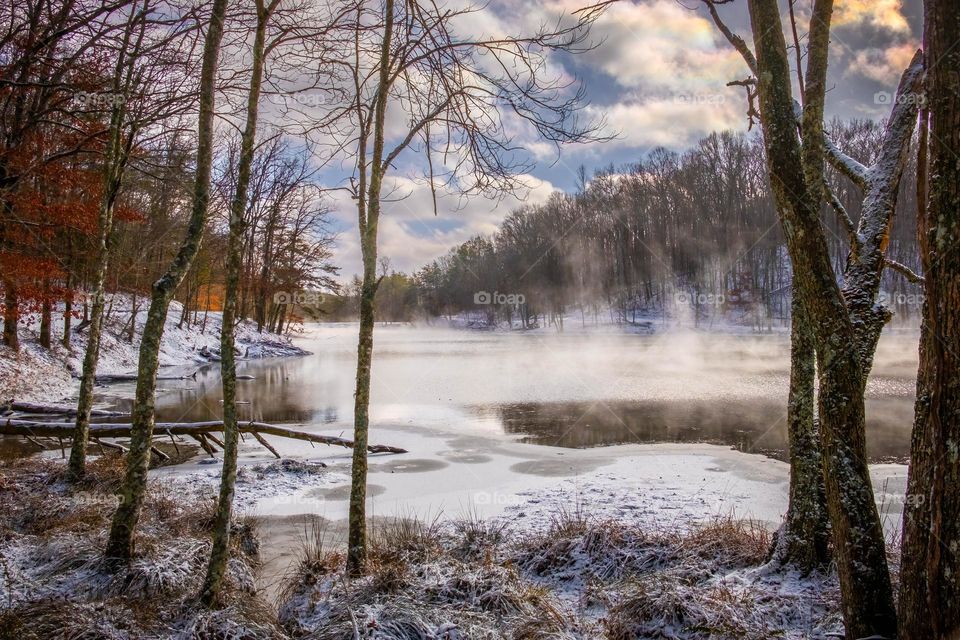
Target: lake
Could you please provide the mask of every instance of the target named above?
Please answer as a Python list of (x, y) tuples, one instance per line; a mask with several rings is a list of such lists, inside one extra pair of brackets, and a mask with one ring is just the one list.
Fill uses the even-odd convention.
[[(789, 338), (787, 334), (736, 335), (677, 329), (648, 335), (624, 334), (613, 330), (599, 333), (489, 332), (388, 325), (376, 327), (372, 384), (371, 428), (406, 426), (472, 435), (497, 436), (534, 444), (581, 448), (627, 443), (707, 442), (784, 459), (786, 447), (786, 401), (789, 378)], [(308, 325), (296, 342), (313, 353), (307, 357), (243, 361), (237, 371), (254, 379), (239, 382), (240, 416), (273, 423), (301, 423), (350, 433), (352, 423), (357, 327), (352, 324)], [(903, 460), (909, 453), (917, 359), (917, 334), (892, 332), (882, 338), (867, 392), (867, 438), (869, 455), (873, 461)], [(219, 368), (215, 365), (202, 368), (193, 379), (160, 381), (158, 421), (195, 421), (219, 418), (221, 410)]]

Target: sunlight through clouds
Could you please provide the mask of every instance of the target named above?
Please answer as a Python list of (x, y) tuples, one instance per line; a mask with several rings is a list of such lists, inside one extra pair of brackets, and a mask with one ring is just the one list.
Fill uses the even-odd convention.
[(878, 28), (882, 28), (893, 32), (908, 33), (910, 29), (907, 21), (902, 12), (902, 0), (841, 0), (836, 3), (832, 20), (833, 26), (841, 26), (866, 23)]

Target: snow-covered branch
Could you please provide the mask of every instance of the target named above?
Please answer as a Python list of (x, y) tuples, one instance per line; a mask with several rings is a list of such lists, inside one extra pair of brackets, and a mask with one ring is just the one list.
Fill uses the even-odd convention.
[(864, 190), (868, 189), (870, 178), (870, 169), (855, 159), (849, 156), (840, 150), (826, 134), (824, 136), (824, 145), (827, 159), (834, 168), (852, 181), (859, 187)]
[(885, 259), (885, 267), (897, 272), (904, 276), (909, 282), (916, 284), (923, 284), (925, 281), (924, 277), (918, 274), (907, 266), (899, 262), (886, 258)]

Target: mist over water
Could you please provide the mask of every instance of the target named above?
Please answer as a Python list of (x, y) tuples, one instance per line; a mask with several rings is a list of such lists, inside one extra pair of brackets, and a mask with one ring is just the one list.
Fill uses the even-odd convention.
[[(590, 447), (632, 442), (711, 442), (783, 458), (786, 447), (786, 402), (789, 378), (789, 336), (785, 334), (743, 335), (672, 329), (649, 335), (626, 334), (614, 329), (593, 333), (483, 332), (427, 327), (377, 326), (375, 334), (371, 416), (372, 428), (403, 425), (467, 434), (499, 434), (535, 444), (565, 447)], [(239, 372), (256, 378), (239, 384), (240, 416), (274, 423), (297, 422), (351, 431), (357, 330), (354, 324), (309, 325), (300, 343), (314, 354), (303, 358), (242, 362)], [(917, 363), (917, 334), (891, 332), (882, 338), (867, 393), (868, 450), (872, 460), (901, 459), (908, 455)], [(165, 390), (157, 400), (159, 420), (200, 420), (217, 418), (221, 415), (219, 369), (211, 365), (191, 380), (162, 382)]]

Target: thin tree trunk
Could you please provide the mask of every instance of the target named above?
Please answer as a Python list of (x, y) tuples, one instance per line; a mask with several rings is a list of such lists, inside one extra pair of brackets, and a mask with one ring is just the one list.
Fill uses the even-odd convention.
[(43, 287), (43, 299), (41, 302), (41, 317), (38, 340), (40, 345), (46, 349), (50, 349), (52, 345), (51, 336), (52, 314), (52, 302), (50, 296), (50, 286), (49, 279), (45, 279)]
[[(121, 185), (127, 155), (122, 148), (122, 132), (126, 112), (124, 101), (120, 101), (112, 108), (110, 136), (104, 158), (103, 181), (103, 193), (99, 208), (98, 225), (99, 232), (97, 242), (94, 270), (93, 293), (94, 297), (81, 378), (75, 425), (68, 465), (67, 479), (74, 482), (81, 479), (84, 474), (91, 411), (93, 406), (93, 392), (104, 316), (105, 296), (105, 286), (111, 248), (110, 238), (113, 232), (113, 218), (115, 202)], [(125, 70), (129, 72), (126, 48), (120, 52), (115, 69), (113, 88), (118, 94), (125, 89), (123, 79)], [(129, 44), (136, 23), (131, 19), (125, 31), (124, 44)]]
[(164, 275), (155, 282), (140, 348), (137, 387), (132, 416), (133, 427), (124, 480), (119, 492), (120, 503), (113, 519), (105, 555), (112, 565), (128, 562), (134, 554), (134, 534), (145, 495), (152, 433), (155, 416), (155, 394), (160, 344), (169, 305), (175, 290), (182, 281), (199, 249), (208, 213), (212, 159), (214, 102), (217, 66), (227, 0), (214, 0), (205, 41), (201, 74), (196, 174), (191, 215), (187, 233), (174, 260)]
[(72, 270), (68, 267), (66, 283), (66, 291), (65, 306), (63, 320), (63, 327), (62, 346), (66, 349), (70, 349), (71, 345), (71, 338), (70, 334), (71, 330), (73, 307), (73, 294), (72, 289), (73, 283)]
[(919, 206), (918, 233), (925, 276), (925, 297), (916, 408), (904, 525), (900, 604), (904, 637), (954, 640), (960, 636), (960, 255), (957, 250), (960, 233), (960, 101), (960, 52), (956, 45), (960, 38), (955, 3), (942, 0), (925, 0), (924, 44), (929, 122), (921, 121), (921, 147), (926, 146), (927, 158), (921, 156), (918, 163)]
[(807, 316), (803, 311), (799, 296), (795, 289), (792, 304), (791, 339), (791, 368), (787, 423), (788, 429), (790, 464), (790, 488), (788, 512), (784, 522), (774, 539), (771, 560), (786, 566), (797, 567), (806, 573), (830, 561), (829, 536), (829, 525), (827, 516), (820, 442), (814, 415), (816, 369), (814, 336)]
[(347, 570), (351, 575), (360, 575), (365, 571), (367, 559), (366, 513), (367, 455), (369, 420), (370, 386), (375, 315), (374, 302), (379, 281), (376, 276), (378, 223), (382, 182), (386, 111), (390, 70), (389, 63), (394, 17), (393, 12), (394, 0), (384, 0), (385, 24), (379, 64), (379, 84), (372, 125), (374, 139), (368, 192), (364, 194), (366, 172), (366, 137), (362, 136), (359, 164), (361, 172), (358, 206), (362, 256), (364, 269), (360, 295), (360, 313), (354, 418), (355, 427), (349, 515)]
[(5, 280), (4, 285), (5, 295), (4, 299), (3, 336), (3, 344), (15, 350), (19, 350), (18, 328), (19, 314), (19, 301), (15, 284), (10, 280)]
[(245, 129), (242, 136), (236, 188), (230, 211), (226, 280), (221, 329), (221, 365), (224, 435), (223, 462), (217, 512), (213, 528), (210, 560), (201, 593), (201, 601), (208, 606), (215, 604), (220, 594), (229, 558), (230, 528), (236, 478), (239, 433), (237, 422), (236, 393), (235, 331), (237, 303), (242, 267), (242, 250), (246, 227), (244, 216), (255, 148), (258, 108), (263, 70), (267, 22), (278, 0), (271, 0), (270, 7), (265, 7), (262, 0), (257, 0), (257, 25), (253, 50), (253, 59), (248, 97)]

